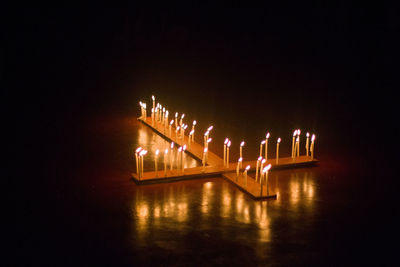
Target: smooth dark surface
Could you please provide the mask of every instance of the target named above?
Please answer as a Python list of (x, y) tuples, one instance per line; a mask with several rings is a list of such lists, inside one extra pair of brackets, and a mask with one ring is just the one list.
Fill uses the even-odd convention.
[[(389, 245), (394, 238), (397, 220), (393, 161), (399, 157), (395, 155), (396, 122), (395, 100), (389, 90), (390, 78), (383, 81), (374, 77), (386, 71), (377, 64), (392, 62), (384, 34), (394, 32), (393, 12), (387, 11), (383, 25), (374, 13), (348, 7), (316, 8), (299, 6), (288, 9), (230, 9), (221, 11), (168, 9), (159, 11), (136, 9), (112, 10), (21, 10), (10, 16), (7, 34), (7, 78), (11, 79), (16, 96), (12, 111), (15, 116), (17, 145), (12, 154), (24, 172), (18, 175), (12, 201), (15, 213), (16, 236), (13, 263), (20, 265), (80, 265), (91, 264), (174, 265), (223, 264), (246, 265), (331, 265), (393, 263), (394, 246)], [(317, 134), (316, 154), (321, 161), (320, 167), (271, 173), (271, 180), (279, 189), (278, 199), (262, 203), (251, 200), (220, 177), (159, 185), (137, 186), (129, 179), (134, 167), (131, 151), (141, 144), (140, 135), (148, 136), (146, 145), (153, 146), (151, 132), (135, 120), (139, 113), (138, 100), (145, 100), (149, 106), (152, 93), (173, 112), (184, 112), (188, 122), (197, 119), (201, 131), (214, 124), (212, 150), (221, 156), (223, 139), (229, 135), (234, 145), (232, 158), (238, 158), (238, 145), (242, 139), (246, 140), (246, 157), (256, 158), (260, 141), (269, 130), (273, 138), (282, 137), (281, 155), (289, 155), (291, 132), (297, 128)], [(145, 161), (145, 168), (152, 168), (152, 161)]]

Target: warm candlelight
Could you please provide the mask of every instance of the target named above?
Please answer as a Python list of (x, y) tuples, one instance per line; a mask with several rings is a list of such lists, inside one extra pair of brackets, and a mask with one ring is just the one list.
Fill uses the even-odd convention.
[(193, 133), (194, 135), (194, 130), (192, 129), (189, 134), (188, 142), (188, 146), (189, 150), (191, 148), (191, 144)]
[(276, 164), (278, 164), (279, 154), (279, 147), (281, 140), (281, 138), (279, 138), (277, 139), (276, 154)]
[[(207, 148), (208, 150), (208, 145), (212, 140), (212, 138), (208, 138), (207, 143)], [(207, 150), (206, 158), (206, 162), (208, 162), (208, 152)]]
[[(262, 159), (260, 169), (260, 173), (262, 173), (263, 167), (266, 162), (266, 159)], [(261, 176), (260, 178), (260, 183), (261, 181)]]
[(153, 107), (151, 111), (152, 111), (151, 119), (152, 121), (152, 126), (154, 126), (154, 108)]
[[(242, 155), (242, 149), (245, 144), (245, 143), (243, 140), (240, 144), (240, 158), (244, 157)], [(242, 168), (242, 163), (240, 163), (240, 168)]]
[(166, 111), (164, 106), (162, 109), (162, 112), (161, 123), (164, 124), (165, 117), (165, 113)]
[(182, 145), (181, 148), (180, 146), (178, 150), (177, 161), (177, 170), (179, 170), (179, 167), (182, 165), (179, 165), (183, 162), (181, 162), (182, 156), (182, 149), (183, 151)]
[(271, 168), (271, 164), (270, 164), (266, 166), (263, 170), (265, 181), (267, 189), (267, 195), (269, 195), (269, 191), (268, 180), (268, 176), (270, 168)]
[(153, 110), (155, 110), (155, 98), (153, 94), (152, 96), (153, 106)]
[(309, 154), (309, 134), (307, 131), (306, 136), (306, 147), (305, 145), (306, 151), (306, 155), (308, 158)]
[(244, 172), (244, 183), (246, 187), (247, 185), (247, 173), (250, 168), (250, 165), (247, 165)]
[(181, 115), (181, 116), (179, 125), (182, 126), (184, 116), (186, 115), (184, 114)]
[(155, 166), (155, 172), (157, 178), (158, 176), (158, 168), (157, 163), (158, 165), (158, 159), (159, 149), (156, 149), (155, 154), (155, 160), (154, 158)]
[(297, 143), (297, 157), (299, 157), (300, 149), (300, 134), (301, 132), (299, 128), (297, 131), (297, 141), (296, 139)]
[(263, 140), (260, 144), (260, 156), (262, 156), (262, 150), (264, 143), (265, 145), (265, 140)]
[(169, 125), (169, 135), (171, 138), (171, 132), (172, 124), (174, 123), (174, 119), (173, 121), (172, 119)]
[(259, 170), (260, 163), (262, 159), (261, 155), (260, 157), (258, 157), (256, 165), (256, 174), (255, 179), (257, 182), (258, 178)]
[(178, 112), (176, 112), (175, 115), (175, 128), (179, 127), (178, 126)]
[(295, 146), (294, 148), (295, 144), (295, 137), (297, 133), (297, 130), (295, 130), (293, 134), (292, 145), (292, 150), (291, 157), (294, 158), (294, 154)]
[(310, 149), (311, 155), (311, 160), (313, 160), (314, 156), (314, 148), (315, 134), (313, 134), (311, 140), (311, 145)]
[(241, 163), (243, 159), (240, 157), (238, 160), (237, 166), (236, 169), (236, 178), (240, 177), (239, 176), (239, 172)]
[(194, 141), (194, 135), (195, 125), (197, 124), (196, 120), (194, 120), (192, 126), (193, 133), (192, 138), (193, 143)]
[(296, 137), (295, 150), (295, 157), (299, 157), (299, 136)]
[(184, 142), (185, 130), (187, 129), (188, 125), (185, 124), (183, 128), (182, 139), (183, 143)]
[(170, 148), (171, 150), (170, 157), (169, 155), (170, 163), (170, 169), (172, 172), (173, 168), (173, 164), (174, 150), (174, 142), (171, 142)]
[(207, 147), (207, 143), (208, 137), (209, 132), (207, 130), (204, 134), (204, 147)]
[(224, 166), (226, 166), (226, 154), (227, 144), (229, 140), (227, 137), (224, 142), (224, 159), (223, 157), (224, 162)]
[(136, 162), (136, 173), (138, 176), (139, 177), (140, 177), (139, 166), (139, 154), (142, 149), (140, 146), (139, 148), (137, 148), (135, 152)]
[(265, 146), (265, 159), (268, 160), (268, 142), (270, 135), (270, 134), (268, 131), (266, 135)]
[(227, 146), (227, 156), (226, 163), (226, 167), (229, 168), (229, 150), (231, 145), (231, 141), (228, 141)]
[(168, 149), (169, 148), (165, 149), (164, 156), (164, 175), (166, 178), (167, 174), (167, 161)]
[(175, 131), (175, 139), (177, 142), (178, 131), (179, 133), (180, 127), (181, 126), (178, 126)]
[(140, 155), (139, 153), (141, 164), (141, 168), (140, 166), (141, 170), (141, 175), (139, 176), (143, 177), (144, 173), (144, 170), (143, 163), (144, 165), (143, 161), (143, 157), (147, 152), (147, 150), (143, 150), (145, 149), (141, 150)]
[(205, 170), (206, 158), (206, 154), (208, 150), (207, 148), (204, 148), (203, 153), (203, 157), (202, 161), (203, 167), (203, 173)]

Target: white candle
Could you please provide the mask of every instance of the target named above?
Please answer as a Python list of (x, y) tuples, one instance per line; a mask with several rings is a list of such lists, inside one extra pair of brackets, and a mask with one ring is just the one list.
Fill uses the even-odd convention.
[(181, 158), (182, 160), (181, 156), (182, 158), (181, 152), (182, 154), (182, 147), (183, 146), (179, 147), (178, 151), (177, 160), (177, 169), (178, 171), (181, 166)]
[(183, 129), (182, 140), (184, 143), (185, 130), (187, 129), (188, 125), (185, 124)]
[(265, 146), (265, 159), (268, 160), (268, 142), (270, 135), (270, 134), (268, 131), (266, 135)]
[(226, 167), (229, 168), (229, 149), (231, 145), (231, 141), (228, 141), (227, 146), (227, 156), (226, 163)]
[(152, 125), (154, 126), (154, 108), (152, 108), (152, 113), (151, 117), (152, 121)]
[(172, 119), (169, 125), (169, 136), (172, 137), (171, 132), (172, 124), (174, 123), (174, 119), (173, 121)]
[(154, 95), (152, 95), (153, 107), (153, 112), (155, 109), (155, 99)]
[(175, 115), (175, 128), (179, 127), (178, 126), (178, 112), (176, 112)]
[(158, 118), (159, 118), (158, 122), (161, 122), (162, 120), (162, 108), (163, 108), (161, 104), (160, 103), (159, 109), (159, 113)]
[(209, 132), (207, 130), (204, 135), (204, 147), (207, 147), (207, 143), (208, 137)]
[(262, 159), (260, 169), (260, 174), (262, 172), (264, 164), (266, 163), (266, 160), (264, 159)]
[(170, 161), (170, 168), (171, 172), (173, 169), (173, 165), (174, 149), (174, 142), (171, 142), (171, 146), (170, 144), (171, 149), (170, 156), (169, 155)]
[(267, 189), (267, 196), (269, 195), (269, 191), (268, 180), (269, 169), (271, 168), (271, 164), (270, 164), (266, 166), (263, 170), (265, 181)]
[(177, 142), (178, 134), (179, 129), (180, 131), (180, 126), (178, 126), (175, 131), (175, 139)]
[(169, 148), (165, 149), (164, 156), (164, 175), (166, 178), (167, 174), (167, 161), (168, 149)]
[(295, 147), (294, 149), (295, 143), (295, 137), (297, 133), (297, 130), (295, 130), (293, 134), (292, 145), (292, 152), (291, 157), (294, 158), (294, 151)]
[(194, 135), (194, 130), (192, 129), (189, 134), (188, 142), (188, 146), (189, 150), (191, 148), (191, 144), (193, 133)]
[(244, 172), (244, 183), (246, 187), (247, 185), (247, 173), (250, 168), (250, 165), (247, 165)]
[[(245, 143), (243, 140), (240, 144), (240, 158), (244, 157), (243, 156), (242, 153), (242, 149), (245, 144)], [(240, 164), (240, 168), (242, 168), (242, 161)]]
[(240, 177), (239, 176), (240, 165), (242, 161), (242, 160), (241, 156), (238, 160), (237, 166), (236, 169), (236, 178)]
[(255, 180), (257, 181), (258, 180), (259, 170), (260, 163), (262, 159), (261, 155), (257, 160), (256, 169), (256, 175)]
[(184, 116), (186, 115), (184, 114), (181, 115), (181, 116), (179, 125), (182, 126)]
[(299, 138), (297, 135), (296, 139), (296, 143), (295, 148), (296, 148), (295, 151), (295, 157), (299, 157)]
[(224, 142), (224, 156), (223, 161), (224, 159), (224, 168), (226, 165), (226, 154), (227, 144), (229, 140), (227, 137)]
[(309, 134), (307, 131), (306, 135), (307, 139), (306, 137), (306, 155), (308, 158), (309, 154)]
[(260, 144), (260, 156), (262, 156), (262, 150), (264, 143), (265, 145), (265, 140), (263, 140)]
[(184, 164), (185, 160), (184, 162), (185, 158), (185, 155), (186, 145), (184, 145), (182, 151), (183, 149), (182, 154), (182, 159), (181, 161), (182, 163), (181, 162), (182, 172), (184, 172)]
[(276, 164), (278, 164), (279, 154), (279, 147), (281, 140), (281, 138), (279, 138), (277, 139), (276, 154)]
[(299, 152), (300, 154), (299, 150), (300, 152), (300, 136), (301, 132), (299, 128), (297, 131), (297, 141), (296, 139), (297, 143), (297, 157), (299, 157)]
[(208, 149), (206, 148), (204, 148), (203, 153), (203, 157), (202, 161), (203, 167), (203, 173), (205, 170), (206, 158), (205, 160), (206, 154)]
[(180, 136), (182, 139), (183, 141), (184, 129), (185, 124), (183, 124), (179, 127), (181, 127), (180, 130), (181, 128), (180, 132)]
[(139, 164), (139, 154), (142, 149), (140, 146), (139, 148), (137, 148), (135, 152), (136, 160), (136, 173), (138, 176), (139, 177), (140, 177)]
[(315, 134), (313, 134), (311, 140), (311, 146), (310, 150), (311, 154), (311, 160), (313, 160), (314, 156), (314, 148)]
[(143, 108), (142, 103), (143, 102), (139, 101), (140, 108), (141, 110), (141, 114), (140, 118), (143, 119)]
[(193, 143), (194, 141), (194, 135), (195, 125), (197, 124), (196, 120), (194, 120), (192, 126), (193, 133), (192, 138)]
[[(208, 150), (208, 146), (210, 145), (208, 145), (212, 140), (212, 138), (208, 138), (207, 143), (207, 148)], [(208, 152), (207, 150), (206, 158), (206, 162), (208, 163)]]
[(155, 165), (155, 169), (156, 177), (158, 177), (158, 165), (157, 167), (158, 163), (158, 159), (159, 149), (156, 149), (155, 154), (155, 161), (154, 159)]
[(147, 150), (142, 150), (139, 155), (140, 155), (141, 159), (140, 158), (141, 164), (141, 177), (145, 176), (144, 175), (144, 169), (143, 164), (144, 166), (143, 160), (144, 162), (143, 157), (147, 152)]

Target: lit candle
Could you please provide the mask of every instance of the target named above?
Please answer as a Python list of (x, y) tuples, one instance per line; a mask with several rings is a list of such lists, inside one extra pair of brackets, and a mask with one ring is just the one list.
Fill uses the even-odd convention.
[(231, 145), (231, 141), (229, 140), (227, 144), (227, 156), (226, 163), (226, 167), (229, 168), (229, 150)]
[(265, 145), (265, 140), (263, 140), (260, 144), (260, 156), (262, 156), (262, 150), (264, 143)]
[(179, 129), (180, 131), (180, 126), (178, 126), (175, 131), (175, 139), (177, 142), (178, 134)]
[(174, 149), (174, 142), (171, 142), (170, 148), (171, 146), (171, 152), (169, 157), (170, 159), (170, 168), (171, 172), (173, 169), (173, 165)]
[(262, 161), (262, 157), (260, 157), (262, 156), (258, 157), (256, 167), (256, 175), (255, 179), (257, 182), (258, 178), (259, 170), (261, 159)]
[(151, 117), (152, 121), (152, 125), (154, 126), (154, 108), (152, 108), (152, 113)]
[(213, 126), (210, 126), (207, 130), (209, 133), (213, 128)]
[(147, 152), (147, 150), (142, 150), (139, 155), (140, 155), (141, 167), (141, 177), (143, 177), (144, 173), (144, 169), (143, 165), (144, 163), (143, 164), (144, 159), (143, 161), (143, 157)]
[(189, 150), (191, 147), (191, 143), (192, 137), (194, 133), (194, 130), (192, 129), (189, 134), (188, 142), (188, 146)]
[(178, 112), (176, 112), (175, 115), (175, 128), (179, 127), (178, 126)]
[(277, 139), (276, 154), (276, 164), (278, 164), (279, 154), (279, 147), (281, 140), (281, 138), (279, 138)]
[(195, 125), (197, 124), (196, 120), (194, 120), (192, 126), (193, 133), (192, 138), (193, 143), (194, 141), (194, 135)]
[(267, 191), (267, 196), (269, 195), (269, 191), (268, 180), (269, 169), (271, 168), (271, 164), (267, 165), (263, 170), (263, 171), (266, 183)]
[(311, 140), (311, 146), (310, 150), (311, 154), (311, 160), (313, 160), (314, 156), (314, 148), (315, 134), (313, 134)]
[(299, 157), (300, 145), (300, 134), (301, 132), (299, 128), (297, 131), (297, 141), (296, 139), (297, 143), (297, 157)]
[(299, 155), (299, 148), (298, 150), (299, 146), (299, 138), (297, 135), (296, 139), (295, 148), (295, 157), (298, 157)]
[(203, 153), (203, 157), (202, 161), (203, 167), (203, 173), (205, 170), (206, 159), (204, 158), (206, 158), (206, 154), (208, 149), (206, 148), (204, 148)]
[(159, 113), (158, 118), (159, 118), (158, 122), (161, 122), (162, 120), (162, 108), (163, 108), (161, 104), (160, 103), (159, 109)]
[(153, 107), (153, 111), (151, 112), (154, 112), (155, 108), (155, 99), (154, 95), (152, 95)]
[(250, 165), (247, 165), (244, 172), (244, 183), (246, 187), (247, 185), (247, 173), (250, 168)]
[(144, 115), (143, 117), (143, 108), (142, 103), (140, 100), (139, 103), (141, 110), (141, 114), (140, 118), (143, 119)]
[(139, 154), (142, 149), (140, 146), (139, 148), (137, 148), (135, 152), (136, 162), (136, 173), (138, 176), (139, 177), (140, 177), (139, 164)]
[(295, 147), (294, 149), (295, 143), (295, 137), (297, 133), (297, 130), (295, 130), (293, 134), (292, 145), (292, 152), (291, 157), (294, 158), (294, 153)]
[(207, 147), (207, 143), (208, 137), (209, 132), (207, 130), (204, 135), (204, 147)]
[(306, 137), (306, 155), (308, 158), (309, 154), (309, 134), (307, 131), (306, 135), (307, 139)]
[(181, 152), (182, 154), (182, 148), (183, 150), (182, 145), (181, 148), (180, 146), (178, 150), (177, 161), (177, 169), (178, 171), (181, 165), (181, 158), (182, 160), (181, 156), (182, 158)]
[[(266, 160), (264, 159), (262, 159), (260, 169), (260, 173), (262, 173), (263, 167), (264, 163), (265, 165)], [(261, 178), (260, 181), (261, 183)]]
[(185, 124), (183, 130), (182, 140), (184, 141), (185, 131), (187, 129), (188, 125)]
[(168, 123), (168, 119), (169, 113), (167, 109), (166, 114), (164, 120), (164, 135), (166, 130), (166, 128)]
[(181, 116), (179, 125), (182, 126), (184, 116), (186, 115), (184, 114), (181, 115)]
[(270, 134), (268, 131), (266, 135), (265, 146), (265, 159), (268, 160), (268, 142), (270, 135)]
[(172, 119), (169, 125), (169, 135), (171, 138), (171, 132), (172, 124), (174, 123), (174, 119), (173, 121)]
[[(242, 149), (245, 144), (245, 143), (243, 140), (240, 144), (240, 158), (244, 157), (242, 155)], [(242, 163), (240, 163), (240, 168), (242, 168)]]
[(154, 159), (155, 165), (155, 169), (156, 177), (158, 177), (158, 165), (157, 167), (158, 163), (158, 159), (159, 149), (156, 149), (155, 154), (155, 161)]
[[(208, 145), (212, 140), (212, 138), (208, 138), (207, 143), (207, 148), (208, 150), (208, 146), (210, 145)], [(207, 150), (206, 158), (206, 162), (208, 163), (208, 152)]]
[(241, 156), (238, 160), (237, 166), (236, 169), (236, 178), (240, 177), (239, 176), (240, 165), (242, 161), (242, 160)]
[(155, 122), (159, 121), (158, 120), (158, 104), (157, 107), (155, 109)]
[(181, 125), (180, 136), (182, 139), (183, 141), (184, 132), (184, 128), (185, 124), (183, 124)]
[(227, 144), (229, 140), (227, 137), (224, 142), (224, 160), (223, 158), (224, 162), (224, 168), (226, 165), (226, 154)]
[(164, 156), (164, 175), (166, 178), (167, 174), (167, 161), (168, 149), (169, 148), (165, 149)]
[(185, 144), (183, 147), (182, 156), (182, 161), (181, 159), (182, 164), (181, 162), (182, 169), (182, 172), (184, 172), (184, 164), (185, 160), (184, 162), (185, 158), (185, 154), (186, 146)]
[(166, 110), (164, 106), (163, 108), (162, 111), (162, 116), (161, 123), (164, 124), (165, 117), (166, 113), (165, 114)]

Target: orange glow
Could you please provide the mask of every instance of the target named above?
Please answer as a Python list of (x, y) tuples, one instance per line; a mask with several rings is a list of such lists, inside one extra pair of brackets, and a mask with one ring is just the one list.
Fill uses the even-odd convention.
[(142, 149), (143, 148), (139, 147), (137, 148), (135, 153), (139, 153)]
[(267, 140), (270, 136), (270, 133), (268, 132), (267, 131), (266, 138)]
[(195, 124), (197, 123), (195, 119), (193, 122), (193, 125), (197, 125)]
[(241, 156), (238, 160), (238, 162), (242, 162), (243, 158)]
[(213, 126), (210, 126), (207, 130), (208, 132), (212, 130), (213, 128)]
[(230, 140), (227, 144), (228, 148), (229, 147), (231, 146), (231, 142)]
[(309, 137), (309, 133), (307, 131), (306, 136)]
[(174, 120), (171, 120), (170, 124), (171, 126), (174, 122)]
[(259, 156), (257, 160), (260, 161), (262, 160), (262, 156)]
[(245, 144), (245, 142), (243, 140), (240, 145), (242, 148)]
[(277, 141), (277, 143), (280, 143), (281, 142), (281, 138), (278, 138)]
[(316, 137), (314, 133), (312, 136), (312, 139), (310, 140), (314, 141)]
[(247, 165), (245, 169), (247, 172), (250, 168), (250, 165)]
[(263, 159), (262, 162), (263, 165), (266, 161), (266, 159)]
[(152, 96), (152, 100), (155, 101), (155, 98), (153, 94)]
[(265, 145), (265, 140), (261, 141), (262, 146), (264, 143)]
[(212, 140), (212, 138), (209, 138), (207, 141), (207, 143), (210, 143)]
[(228, 142), (229, 140), (227, 137), (224, 142), (225, 146)]

